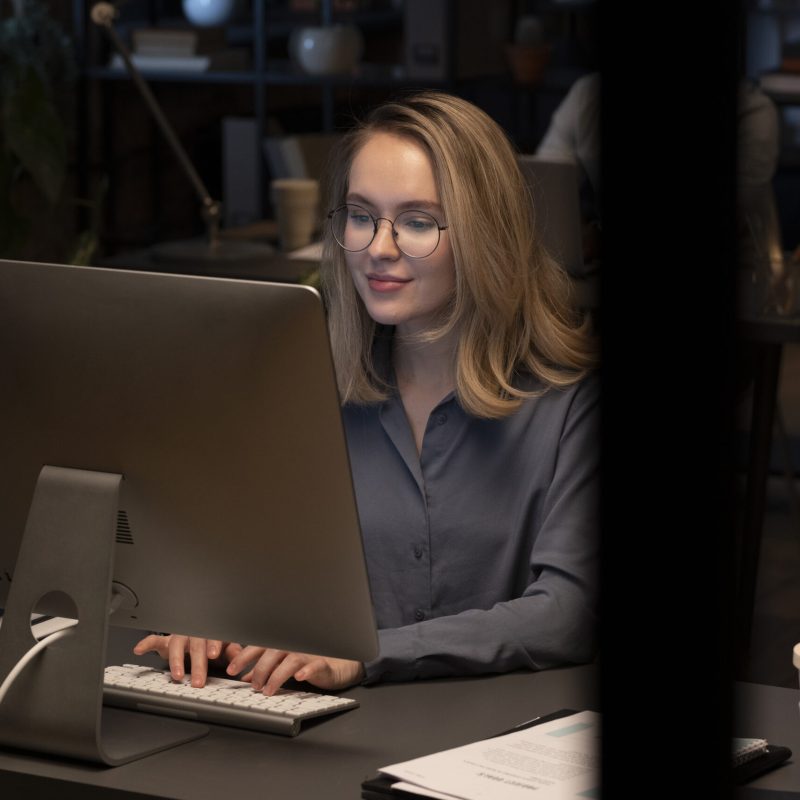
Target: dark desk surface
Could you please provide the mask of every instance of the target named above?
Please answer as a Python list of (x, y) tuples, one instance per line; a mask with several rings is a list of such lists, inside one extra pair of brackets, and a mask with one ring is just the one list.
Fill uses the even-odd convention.
[[(342, 693), (360, 699), (360, 708), (308, 725), (295, 739), (212, 725), (207, 737), (120, 767), (112, 768), (0, 749), (0, 797), (30, 797), (84, 800), (167, 798), (194, 800), (223, 800), (232, 792), (252, 797), (359, 799), (361, 781), (374, 775), (379, 767), (484, 738), (535, 716), (565, 707), (598, 710), (597, 670), (593, 665), (533, 673), (523, 672), (469, 679), (452, 679), (351, 688)], [(737, 682), (735, 736), (762, 737), (791, 749), (794, 755), (788, 762), (737, 790), (737, 800), (783, 800), (800, 798), (800, 690)], [(156, 658), (134, 659), (129, 654), (137, 632), (112, 629), (108, 662), (141, 661), (160, 664)]]
[(788, 747), (793, 753), (792, 757), (782, 765), (758, 777), (739, 790), (737, 796), (738, 800), (785, 800), (789, 798), (800, 798), (800, 710), (798, 706), (800, 699), (800, 690), (740, 682), (736, 686), (736, 712), (733, 732), (735, 736), (767, 739), (770, 743)]
[[(351, 688), (342, 694), (360, 699), (361, 707), (307, 726), (297, 737), (291, 738), (214, 726), (207, 737), (114, 769), (0, 749), (0, 794), (4, 797), (56, 797), (60, 800), (152, 797), (194, 800), (223, 800), (235, 791), (237, 796), (358, 800), (361, 782), (382, 766), (490, 736), (536, 716), (564, 707), (597, 710), (596, 671), (592, 665), (537, 673), (519, 673), (471, 679), (452, 679)], [(110, 663), (119, 658), (134, 661), (119, 644), (129, 633), (112, 629), (118, 650), (109, 649)]]

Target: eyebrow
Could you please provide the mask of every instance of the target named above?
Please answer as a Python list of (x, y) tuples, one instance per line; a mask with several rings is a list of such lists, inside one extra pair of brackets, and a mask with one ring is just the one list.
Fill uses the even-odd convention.
[[(438, 202), (419, 200), (410, 200), (400, 203), (395, 207), (397, 211), (410, 210), (419, 210), (444, 212), (441, 206)], [(357, 193), (348, 193), (346, 197), (346, 202), (351, 202), (365, 205), (373, 209), (378, 208), (375, 204), (367, 198)]]

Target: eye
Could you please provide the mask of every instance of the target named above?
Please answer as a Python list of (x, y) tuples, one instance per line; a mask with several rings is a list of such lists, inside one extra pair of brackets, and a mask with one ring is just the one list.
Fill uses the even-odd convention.
[(372, 227), (374, 224), (372, 218), (368, 212), (358, 207), (349, 207), (347, 209), (347, 216), (348, 224), (355, 227)]
[(400, 221), (401, 226), (410, 233), (426, 233), (437, 227), (437, 223), (433, 218), (426, 214), (416, 212), (408, 215), (404, 215)]

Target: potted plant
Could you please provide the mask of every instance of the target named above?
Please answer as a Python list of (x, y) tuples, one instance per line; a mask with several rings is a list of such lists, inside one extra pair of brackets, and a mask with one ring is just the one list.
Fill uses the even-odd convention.
[(96, 210), (104, 190), (102, 182), (94, 202), (71, 197), (69, 190), (69, 153), (74, 141), (75, 97), (77, 74), (77, 64), (71, 40), (41, 0), (13, 0), (11, 15), (0, 20), (0, 256), (33, 260), (54, 260), (88, 264), (97, 245), (96, 226), (75, 235), (76, 204), (84, 202)]

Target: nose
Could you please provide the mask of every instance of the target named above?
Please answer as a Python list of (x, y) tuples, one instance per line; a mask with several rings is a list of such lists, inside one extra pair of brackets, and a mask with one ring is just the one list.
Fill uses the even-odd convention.
[(368, 248), (370, 255), (375, 258), (384, 258), (397, 257), (400, 253), (393, 232), (393, 225), (391, 221), (385, 218), (379, 218), (377, 221), (377, 229), (374, 237)]

